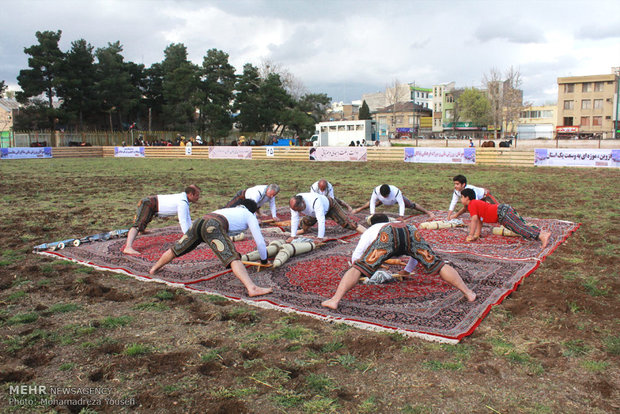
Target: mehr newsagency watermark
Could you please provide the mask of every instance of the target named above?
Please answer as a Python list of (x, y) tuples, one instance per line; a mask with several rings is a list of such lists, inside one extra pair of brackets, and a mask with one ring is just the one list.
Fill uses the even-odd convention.
[(8, 405), (25, 407), (30, 406), (78, 406), (82, 407), (109, 406), (135, 406), (136, 402), (135, 398), (118, 398), (112, 397), (113, 388), (107, 387), (75, 387), (23, 384), (19, 385), (9, 385)]

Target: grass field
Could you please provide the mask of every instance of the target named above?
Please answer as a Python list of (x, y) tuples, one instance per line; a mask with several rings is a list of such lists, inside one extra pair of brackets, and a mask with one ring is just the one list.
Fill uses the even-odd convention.
[[(0, 161), (0, 339), (0, 406), (4, 412), (154, 412), (445, 413), (607, 413), (620, 411), (620, 320), (618, 280), (620, 249), (620, 171), (616, 169), (561, 168), (516, 168), (380, 163), (304, 163), (263, 161), (112, 159)], [(196, 294), (31, 254), (33, 245), (129, 226), (139, 199), (150, 194), (180, 192), (190, 182), (202, 186), (203, 196), (192, 208), (192, 218), (221, 207), (238, 189), (276, 181), (282, 188), (277, 205), (286, 205), (288, 198), (322, 177), (334, 183), (336, 195), (355, 207), (367, 201), (374, 186), (387, 182), (399, 186), (407, 197), (431, 210), (447, 210), (452, 192), (452, 175), (464, 173), (472, 184), (489, 188), (501, 201), (509, 203), (526, 216), (583, 222), (582, 227), (507, 299), (493, 310), (474, 333), (455, 346), (435, 344), (395, 334), (375, 333), (307, 317), (251, 307), (214, 296)], [(101, 387), (108, 394), (88, 397), (101, 403), (90, 407), (78, 404), (68, 407), (40, 404), (40, 395), (11, 395), (11, 386), (27, 384), (51, 387)], [(176, 224), (175, 219), (155, 219), (151, 228)]]

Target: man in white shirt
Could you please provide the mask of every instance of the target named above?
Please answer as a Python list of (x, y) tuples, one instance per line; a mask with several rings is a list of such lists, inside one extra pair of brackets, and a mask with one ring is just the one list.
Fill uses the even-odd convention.
[[(309, 228), (318, 223), (318, 231), (317, 238), (322, 239), (325, 235), (325, 217), (329, 218), (335, 221), (344, 228), (363, 233), (366, 229), (362, 226), (353, 222), (336, 202), (333, 198), (313, 193), (300, 193), (290, 199), (289, 204), (291, 211), (291, 236), (286, 242), (292, 241), (296, 235), (305, 233)], [(301, 220), (302, 229), (297, 232), (300, 222)], [(306, 215), (300, 220), (299, 213)]]
[(241, 200), (248, 199), (255, 201), (257, 205), (257, 216), (263, 216), (260, 212), (260, 207), (268, 201), (270, 206), (271, 213), (273, 220), (278, 220), (275, 199), (276, 195), (280, 192), (280, 187), (276, 184), (270, 184), (268, 185), (259, 185), (243, 190), (238, 191), (236, 195), (228, 202), (224, 208), (229, 208), (234, 207), (240, 204)]
[(260, 287), (254, 284), (241, 260), (241, 256), (236, 250), (230, 236), (243, 231), (249, 228), (256, 244), (263, 265), (267, 263), (267, 254), (266, 245), (255, 213), (257, 208), (254, 200), (242, 200), (238, 207), (220, 209), (206, 215), (202, 218), (195, 221), (187, 233), (162, 255), (149, 272), (151, 276), (175, 258), (190, 252), (204, 241), (226, 268), (230, 267), (235, 275), (245, 287), (250, 297), (271, 293), (273, 289)]
[(338, 204), (347, 209), (349, 213), (353, 211), (352, 207), (343, 200), (336, 198), (334, 195), (333, 185), (325, 179), (321, 179), (311, 185), (310, 192), (322, 195), (333, 198)]
[(405, 212), (405, 208), (409, 208), (417, 210), (429, 215), (431, 220), (435, 220), (435, 215), (418, 204), (409, 200), (402, 194), (401, 190), (392, 185), (385, 184), (378, 186), (374, 189), (369, 202), (359, 208), (352, 210), (355, 214), (369, 207), (371, 216), (375, 213), (375, 207), (380, 203), (387, 206), (398, 204), (399, 206), (399, 216), (403, 217)]
[(325, 301), (321, 305), (328, 308), (336, 310), (339, 303), (346, 293), (357, 284), (361, 276), (371, 277), (386, 260), (394, 256), (409, 255), (410, 259), (405, 268), (400, 273), (404, 275), (412, 272), (418, 262), (422, 265), (428, 274), (438, 273), (440, 277), (448, 283), (462, 292), (468, 301), (473, 302), (476, 298), (476, 294), (467, 287), (456, 270), (451, 266), (442, 261), (419, 234), (414, 226), (403, 223), (389, 223), (388, 217), (383, 214), (378, 214), (371, 217), (371, 227), (362, 235), (352, 256), (352, 267), (346, 271), (341, 280), (333, 297)]
[(454, 190), (448, 213), (447, 220), (456, 219), (468, 209), (464, 206), (455, 214), (454, 210), (461, 197), (461, 191), (466, 188), (470, 188), (475, 192), (477, 200), (483, 200), (492, 204), (498, 204), (497, 200), (493, 197), (487, 189), (467, 184), (467, 178), (463, 175), (458, 175), (453, 178), (454, 186)]
[(189, 203), (198, 201), (201, 191), (197, 185), (189, 185), (183, 193), (153, 196), (142, 199), (138, 204), (136, 215), (127, 236), (127, 241), (122, 253), (129, 254), (141, 254), (132, 247), (133, 243), (139, 232), (144, 233), (147, 226), (155, 215), (161, 217), (165, 217), (177, 215), (178, 217), (182, 232), (185, 233), (190, 227), (192, 223), (189, 208)]

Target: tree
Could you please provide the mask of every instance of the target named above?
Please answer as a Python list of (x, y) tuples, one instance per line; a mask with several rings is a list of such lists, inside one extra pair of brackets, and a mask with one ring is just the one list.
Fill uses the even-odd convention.
[(358, 119), (361, 120), (370, 120), (372, 119), (369, 108), (365, 100), (364, 100), (358, 114)]
[[(396, 123), (396, 118), (397, 104), (401, 102), (405, 102), (410, 100), (410, 94), (408, 85), (403, 85), (399, 80), (395, 78), (392, 83), (386, 86), (385, 96), (385, 100), (386, 106), (391, 108), (392, 114), (391, 119), (389, 124), (392, 129)], [(394, 130), (390, 132), (397, 132)]]
[(332, 99), (325, 94), (306, 94), (293, 104), (294, 106), (285, 111), (285, 119), (286, 127), (295, 131), (296, 135), (303, 137), (309, 137), (315, 131), (315, 124), (321, 121), (326, 113), (327, 107)]
[(293, 99), (284, 88), (281, 82), (279, 75), (272, 73), (267, 76), (267, 78), (262, 81), (258, 92), (259, 96), (259, 123), (263, 132), (272, 131), (275, 124), (275, 131), (286, 122), (286, 112), (293, 103)]
[(100, 109), (107, 114), (110, 128), (112, 130), (114, 126), (112, 114), (116, 112), (118, 116), (118, 126), (122, 129), (124, 125), (129, 123), (124, 121), (123, 115), (127, 116), (130, 112), (136, 108), (141, 98), (141, 93), (138, 87), (134, 84), (131, 71), (132, 65), (125, 63), (121, 53), (123, 49), (119, 41), (112, 43), (108, 43), (107, 47), (97, 49), (95, 53), (98, 61), (96, 65), (97, 92), (100, 103)]
[(58, 45), (62, 32), (59, 30), (55, 32), (52, 31), (36, 32), (36, 37), (39, 43), (24, 49), (24, 52), (29, 55), (28, 62), (30, 69), (23, 69), (17, 77), (18, 83), (22, 90), (17, 95), (18, 100), (23, 103), (27, 102), (29, 98), (38, 96), (44, 94), (47, 99), (47, 116), (49, 121), (49, 125), (52, 129), (55, 127), (56, 115), (53, 104), (54, 99), (56, 96), (56, 89), (58, 81), (58, 73), (64, 56), (63, 52), (59, 49)]
[(266, 79), (271, 74), (275, 74), (279, 75), (283, 87), (292, 98), (299, 101), (303, 96), (307, 94), (307, 90), (301, 81), (293, 75), (290, 71), (279, 64), (268, 59), (264, 59), (261, 64), (259, 71), (261, 79)]
[(203, 93), (200, 106), (200, 121), (208, 136), (219, 137), (223, 137), (227, 136), (232, 126), (231, 110), (230, 105), (234, 96), (234, 90), (236, 78), (234, 67), (228, 63), (229, 55), (217, 49), (210, 49), (207, 53), (203, 60), (201, 89)]
[(198, 68), (187, 59), (187, 50), (184, 44), (171, 44), (164, 51), (165, 58), (162, 62), (163, 76), (162, 88), (164, 104), (163, 106), (164, 126), (170, 129), (193, 130), (192, 126), (195, 119), (195, 110), (198, 105), (199, 76)]
[(0, 97), (3, 96), (4, 96), (4, 91), (5, 91), (7, 87), (4, 80), (3, 80), (1, 81), (0, 82)]
[[(155, 63), (144, 71), (144, 83), (145, 87), (144, 94), (144, 103), (147, 108), (148, 115), (148, 130), (150, 131), (152, 127), (152, 121), (162, 119), (164, 102), (163, 91), (163, 81), (164, 75), (163, 68), (161, 63)], [(157, 123), (158, 126), (162, 127), (161, 123)]]
[(59, 74), (57, 80), (57, 92), (59, 97), (62, 98), (62, 109), (68, 119), (76, 122), (78, 131), (83, 129), (84, 113), (89, 114), (98, 112), (98, 103), (96, 97), (96, 75), (94, 61), (95, 59), (92, 46), (83, 39), (72, 42), (71, 50), (66, 53), (65, 58), (61, 63), (59, 67)]
[[(504, 125), (507, 127), (510, 123), (514, 123), (518, 118), (523, 107), (522, 92), (519, 88), (521, 85), (520, 72), (512, 67), (507, 70), (505, 75), (506, 79), (502, 80), (502, 75), (499, 70), (492, 68), (489, 73), (484, 75), (483, 82), (485, 85), (491, 106), (491, 113), (494, 126), (494, 136), (497, 140), (497, 130)], [(502, 130), (502, 134), (506, 131)]]
[(486, 95), (478, 89), (472, 88), (466, 88), (465, 90), (458, 99), (458, 105), (461, 116), (469, 120), (478, 126), (484, 126), (488, 125), (490, 114), (490, 104)]
[(259, 90), (261, 82), (260, 76), (257, 68), (250, 64), (245, 64), (242, 75), (238, 77), (235, 87), (236, 92), (235, 99), (233, 106), (233, 110), (239, 113), (236, 119), (239, 128), (243, 131), (261, 131), (259, 112)]

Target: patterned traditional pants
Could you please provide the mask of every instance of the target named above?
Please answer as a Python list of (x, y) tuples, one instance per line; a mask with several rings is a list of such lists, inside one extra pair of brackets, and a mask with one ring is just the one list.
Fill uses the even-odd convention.
[(540, 231), (537, 227), (528, 225), (522, 217), (518, 214), (516, 210), (509, 205), (505, 204), (500, 204), (498, 207), (498, 223), (510, 230), (526, 239), (533, 240), (538, 240), (539, 238)]
[(139, 232), (143, 232), (152, 219), (158, 212), (158, 201), (156, 195), (151, 197), (147, 197), (139, 201), (136, 214), (134, 218), (134, 222), (131, 227), (137, 227)]
[(241, 190), (237, 192), (237, 193), (225, 206), (224, 208), (230, 208), (235, 207), (241, 203), (241, 201), (245, 199), (245, 190)]
[(228, 268), (233, 260), (240, 260), (241, 256), (236, 250), (234, 244), (228, 235), (228, 222), (225, 217), (217, 214), (207, 214), (202, 218), (195, 221), (185, 235), (174, 244), (172, 250), (176, 257), (181, 256), (193, 250), (202, 242), (206, 242), (218, 259)]
[(369, 277), (388, 259), (394, 256), (398, 256), (407, 255), (416, 259), (419, 263), (423, 265), (427, 273), (434, 273), (439, 271), (445, 263), (440, 258), (420, 235), (414, 226), (408, 225), (404, 223), (390, 223), (382, 228), (374, 242), (367, 248), (362, 257), (353, 264), (353, 267), (360, 271), (364, 276)]

